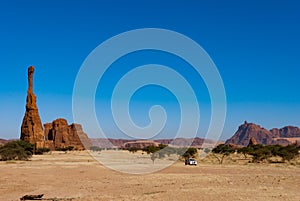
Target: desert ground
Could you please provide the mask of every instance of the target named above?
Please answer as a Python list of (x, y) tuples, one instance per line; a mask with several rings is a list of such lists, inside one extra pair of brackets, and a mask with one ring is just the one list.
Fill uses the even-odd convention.
[[(44, 198), (57, 198), (57, 200), (72, 200), (76, 201), (83, 200), (89, 201), (96, 200), (203, 200), (211, 201), (218, 200), (290, 200), (300, 201), (300, 195), (299, 187), (300, 183), (300, 167), (297, 165), (277, 164), (227, 163), (222, 165), (208, 161), (204, 162), (199, 162), (198, 166), (185, 166), (182, 161), (177, 161), (172, 165), (157, 172), (146, 174), (129, 174), (113, 170), (103, 165), (96, 160), (86, 151), (79, 152), (53, 152), (49, 154), (33, 156), (30, 161), (14, 161), (0, 162), (0, 201), (14, 201), (27, 194), (44, 194)], [(133, 154), (128, 152), (123, 154), (134, 156), (136, 160), (147, 160), (149, 165), (158, 166), (161, 164), (158, 158), (153, 165), (151, 160), (143, 157), (138, 153)], [(102, 151), (99, 155), (114, 154), (114, 151)]]

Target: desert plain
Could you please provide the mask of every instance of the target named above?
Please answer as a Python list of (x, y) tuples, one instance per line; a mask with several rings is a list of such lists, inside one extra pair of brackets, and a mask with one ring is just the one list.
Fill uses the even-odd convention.
[[(96, 160), (86, 151), (71, 152), (53, 152), (43, 155), (35, 155), (28, 161), (0, 161), (0, 201), (15, 201), (27, 194), (44, 194), (44, 199), (61, 200), (83, 201), (134, 200), (202, 200), (206, 201), (233, 200), (279, 200), (300, 201), (300, 169), (299, 165), (283, 164), (260, 164), (241, 162), (230, 163), (225, 161), (223, 165), (207, 160), (199, 161), (198, 166), (185, 166), (183, 161), (176, 161), (171, 165), (163, 169), (153, 173), (143, 174), (129, 174), (114, 170), (100, 163)], [(145, 160), (148, 165), (158, 166), (161, 164), (158, 158), (155, 163), (138, 153), (130, 153), (125, 151), (121, 152), (142, 161)], [(100, 155), (104, 155), (115, 154), (115, 151), (101, 151)]]

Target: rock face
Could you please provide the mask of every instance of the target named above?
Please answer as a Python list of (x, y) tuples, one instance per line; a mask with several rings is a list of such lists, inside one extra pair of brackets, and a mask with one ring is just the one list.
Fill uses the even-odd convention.
[(52, 150), (63, 148), (66, 148), (71, 146), (75, 148), (73, 149), (80, 150), (84, 150), (86, 146), (88, 148), (89, 148), (91, 143), (90, 142), (88, 137), (83, 131), (81, 125), (77, 124), (73, 124), (69, 125), (65, 119), (60, 118), (55, 120), (51, 123), (48, 123), (44, 124), (45, 131), (45, 145)]
[(273, 137), (289, 138), (300, 137), (300, 128), (291, 126), (288, 126), (284, 127), (280, 129), (275, 128), (270, 130), (270, 132), (275, 136)]
[(254, 143), (267, 145), (274, 144), (279, 144), (284, 146), (295, 143), (295, 140), (299, 138), (300, 136), (300, 129), (296, 127), (291, 126), (287, 126), (280, 129), (275, 128), (270, 130), (270, 131), (263, 128), (253, 123), (249, 123), (245, 121), (245, 123), (239, 127), (237, 132), (229, 139), (226, 142), (226, 144), (235, 144), (241, 146), (248, 146), (249, 143)]
[(253, 137), (251, 137), (247, 146), (250, 147), (254, 145), (257, 145), (258, 144), (255, 138)]
[(28, 87), (26, 105), (26, 109), (25, 116), (24, 116), (21, 128), (21, 135), (20, 139), (38, 146), (42, 146), (44, 139), (44, 134), (42, 125), (38, 110), (36, 103), (36, 97), (34, 93), (33, 92), (33, 80), (34, 68), (35, 67), (31, 66), (28, 69)]
[(43, 128), (41, 120), (38, 111), (35, 94), (33, 92), (33, 81), (34, 67), (30, 66), (28, 69), (28, 87), (26, 105), (26, 111), (23, 120), (21, 128), (21, 135), (20, 139), (35, 145), (36, 148), (49, 148), (52, 150), (66, 148), (71, 146), (77, 150), (81, 150), (85, 149), (85, 147), (89, 148), (91, 143), (87, 135), (83, 131), (81, 125), (77, 124), (73, 124), (69, 125), (65, 119), (58, 119), (50, 123), (44, 125), (45, 131)]
[(228, 140), (227, 139), (226, 144), (230, 144), (229, 143), (238, 145), (242, 146), (246, 146), (248, 145), (251, 138), (252, 137), (260, 144), (270, 144), (272, 141), (272, 133), (269, 131), (263, 128), (262, 128), (258, 125), (251, 123), (249, 123), (245, 121), (244, 124), (239, 127), (237, 132)]

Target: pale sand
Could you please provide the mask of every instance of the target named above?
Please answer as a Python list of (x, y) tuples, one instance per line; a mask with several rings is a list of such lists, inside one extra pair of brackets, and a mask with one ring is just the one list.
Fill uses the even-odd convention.
[[(21, 162), (0, 162), (0, 200), (4, 201), (17, 200), (25, 194), (45, 194), (44, 198), (75, 198), (72, 200), (190, 200), (214, 200), (218, 201), (235, 200), (291, 200), (300, 201), (300, 168), (292, 165), (276, 164), (219, 165), (217, 164), (200, 164), (196, 167), (192, 166), (185, 166), (183, 162), (177, 162), (171, 166), (158, 172), (151, 174), (136, 175), (121, 173), (110, 169), (100, 164), (96, 161), (86, 152), (59, 153), (57, 152), (50, 155), (34, 156), (31, 161)], [(144, 155), (143, 157), (139, 154), (128, 153), (130, 157), (134, 156), (136, 160), (140, 160), (153, 165), (151, 160)], [(160, 165), (159, 159), (154, 165)]]

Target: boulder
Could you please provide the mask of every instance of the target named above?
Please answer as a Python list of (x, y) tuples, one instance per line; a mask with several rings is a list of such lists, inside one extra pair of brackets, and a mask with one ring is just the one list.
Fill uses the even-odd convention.
[(248, 147), (252, 147), (250, 146), (257, 145), (258, 144), (255, 138), (253, 137), (251, 137), (247, 146)]

